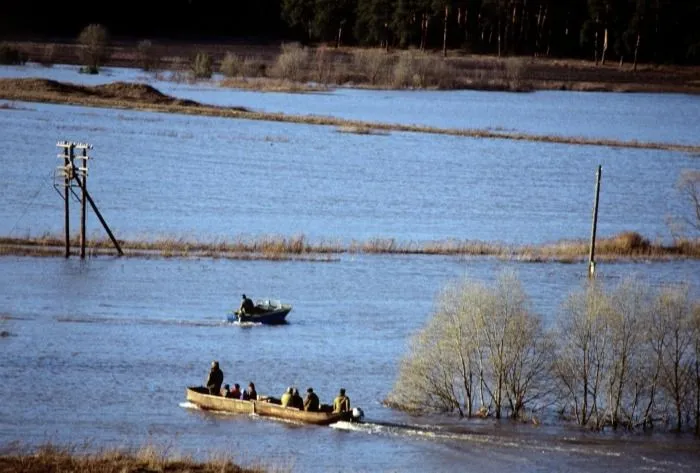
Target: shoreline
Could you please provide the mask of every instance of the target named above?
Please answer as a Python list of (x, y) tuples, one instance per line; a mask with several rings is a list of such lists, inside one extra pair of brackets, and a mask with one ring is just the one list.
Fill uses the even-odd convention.
[[(451, 73), (449, 90), (524, 90), (554, 90), (645, 93), (677, 93), (700, 94), (700, 66), (690, 66), (651, 64), (638, 64), (635, 70), (631, 64), (620, 64), (616, 62), (597, 63), (593, 61), (537, 56), (498, 56), (469, 54), (459, 50), (448, 50), (445, 58), (439, 50), (428, 50), (422, 57), (431, 59), (436, 64), (449, 64)], [(213, 71), (219, 71), (228, 53), (251, 61), (254, 66), (264, 71), (272, 69), (281, 53), (284, 43), (254, 43), (213, 41), (191, 42), (152, 38), (149, 55), (155, 72), (181, 69), (200, 52), (211, 56)], [(379, 87), (366, 77), (358, 76), (357, 65), (347, 68), (348, 61), (359, 54), (374, 54), (383, 50), (375, 48), (307, 46), (311, 63), (309, 69), (313, 69), (323, 54), (324, 60), (343, 67), (342, 81), (338, 82), (327, 81), (324, 85), (389, 90), (402, 90), (411, 87), (383, 86)], [(4, 41), (25, 53), (29, 60), (50, 66), (58, 63), (80, 67), (79, 46), (75, 39), (64, 38), (53, 41), (32, 40)], [(109, 42), (109, 56), (102, 66), (141, 69), (144, 61), (139, 49), (140, 39), (123, 38)], [(385, 57), (395, 59), (402, 54), (413, 54), (417, 51), (395, 50), (385, 51)], [(245, 77), (257, 77), (258, 71)]]

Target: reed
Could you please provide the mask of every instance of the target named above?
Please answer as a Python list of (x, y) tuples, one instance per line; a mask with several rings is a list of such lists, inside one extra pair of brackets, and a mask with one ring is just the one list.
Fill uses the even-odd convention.
[(296, 93), (323, 92), (329, 90), (327, 86), (319, 84), (303, 83), (292, 81), (284, 78), (280, 79), (261, 77), (255, 77), (251, 78), (245, 77), (231, 77), (221, 80), (219, 85), (223, 87), (264, 92), (291, 92)]
[(196, 461), (192, 457), (169, 453), (167, 449), (147, 446), (135, 451), (127, 449), (109, 449), (98, 452), (83, 452), (83, 448), (71, 446), (65, 447), (46, 444), (34, 450), (16, 445), (5, 449), (0, 456), (0, 471), (30, 473), (56, 472), (89, 473), (157, 472), (182, 473), (262, 473), (268, 471), (283, 471), (279, 469), (275, 470), (261, 466), (244, 467), (234, 463), (233, 457), (220, 455), (206, 461)]
[[(265, 235), (252, 238), (237, 236), (231, 239), (206, 242), (184, 237), (162, 237), (154, 239), (129, 240), (119, 241), (126, 256), (176, 258), (213, 258), (320, 261), (338, 261), (332, 256), (345, 253), (438, 255), (472, 257), (484, 256), (528, 262), (551, 262), (570, 263), (586, 261), (589, 251), (589, 242), (585, 240), (566, 240), (538, 245), (510, 245), (480, 241), (451, 239), (419, 242), (398, 240), (394, 238), (372, 238), (365, 240), (353, 240), (346, 244), (336, 241), (311, 241), (303, 234), (286, 237), (282, 235)], [(650, 241), (636, 232), (624, 232), (607, 238), (599, 239), (596, 246), (597, 259), (606, 261), (625, 260), (664, 260), (684, 258), (691, 259), (700, 258), (700, 239), (678, 239), (669, 245)], [(0, 237), (0, 255), (56, 256), (64, 253), (64, 242), (59, 236), (43, 235), (23, 238)], [(88, 245), (93, 256), (113, 253), (113, 244), (107, 237), (89, 239)], [(78, 248), (79, 242), (77, 237), (70, 240), (74, 252)]]

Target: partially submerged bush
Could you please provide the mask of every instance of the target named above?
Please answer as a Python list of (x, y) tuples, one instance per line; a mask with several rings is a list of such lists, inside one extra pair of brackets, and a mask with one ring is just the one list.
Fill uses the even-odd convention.
[(97, 74), (100, 68), (109, 57), (108, 45), (109, 43), (109, 34), (106, 28), (99, 24), (90, 24), (82, 30), (78, 38), (78, 42), (80, 46), (79, 51), (80, 60), (84, 67), (84, 71), (93, 74)]
[(203, 78), (211, 78), (213, 72), (212, 63), (212, 58), (208, 53), (204, 52), (199, 52), (196, 56), (192, 64), (192, 70), (194, 77), (198, 79)]
[(368, 82), (373, 85), (379, 85), (385, 81), (389, 74), (389, 67), (390, 59), (385, 50), (381, 49), (367, 49), (354, 52), (354, 62), (365, 75)]
[(227, 52), (224, 58), (221, 63), (220, 72), (226, 77), (236, 77), (242, 75), (244, 70), (244, 59), (238, 55), (230, 52)]
[(308, 51), (302, 47), (299, 43), (286, 43), (282, 45), (282, 51), (273, 67), (273, 76), (275, 77), (287, 79), (295, 81), (299, 81), (303, 80), (308, 60)]
[(145, 71), (149, 71), (157, 68), (159, 60), (155, 53), (155, 51), (152, 42), (149, 40), (143, 40), (138, 43), (137, 48), (137, 59), (140, 67)]
[(393, 69), (393, 85), (396, 87), (409, 87), (424, 88), (433, 87), (450, 89), (455, 86), (455, 78), (456, 72), (452, 66), (442, 58), (423, 53), (417, 53), (408, 51), (399, 55), (399, 59)]

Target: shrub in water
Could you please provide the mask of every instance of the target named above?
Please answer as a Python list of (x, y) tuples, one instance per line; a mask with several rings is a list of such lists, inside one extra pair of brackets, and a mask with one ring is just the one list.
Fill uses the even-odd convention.
[(207, 53), (203, 52), (199, 52), (196, 56), (194, 61), (192, 65), (192, 70), (195, 78), (211, 78), (213, 72), (212, 67), (212, 60), (211, 56)]
[(244, 60), (239, 56), (231, 52), (227, 52), (224, 58), (221, 63), (220, 70), (223, 75), (227, 77), (235, 77), (241, 75), (244, 69)]

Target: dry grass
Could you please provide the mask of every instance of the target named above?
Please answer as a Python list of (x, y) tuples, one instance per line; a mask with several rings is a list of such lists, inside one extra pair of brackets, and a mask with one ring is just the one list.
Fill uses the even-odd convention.
[[(452, 239), (420, 242), (407, 242), (389, 238), (375, 238), (362, 241), (353, 240), (348, 244), (332, 241), (310, 242), (304, 234), (287, 237), (274, 235), (253, 238), (238, 237), (225, 241), (203, 242), (185, 238), (163, 238), (152, 240), (119, 241), (126, 257), (193, 258), (210, 258), (319, 261), (324, 262), (338, 261), (337, 255), (347, 253), (439, 255), (473, 257), (484, 256), (528, 262), (550, 262), (573, 263), (587, 261), (589, 253), (589, 242), (585, 240), (567, 240), (541, 245), (509, 245), (476, 241)], [(619, 260), (645, 260), (700, 259), (700, 239), (677, 240), (671, 246), (651, 242), (636, 232), (624, 232), (608, 238), (598, 239), (596, 246), (596, 260), (614, 261)], [(45, 235), (39, 237), (18, 238), (0, 237), (0, 255), (45, 256), (64, 256), (64, 242), (59, 236)], [(89, 239), (87, 252), (89, 256), (113, 255), (117, 252), (108, 238)], [(71, 254), (78, 254), (79, 239), (75, 238), (71, 241)]]
[(286, 79), (281, 79), (258, 77), (248, 78), (250, 77), (230, 77), (220, 81), (220, 85), (224, 87), (248, 90), (252, 90), (262, 92), (289, 92), (298, 93), (321, 92), (326, 92), (330, 89), (325, 85), (297, 82)]
[(0, 471), (5, 472), (39, 473), (50, 472), (95, 473), (149, 473), (153, 472), (186, 473), (261, 473), (269, 470), (262, 467), (247, 468), (234, 464), (232, 457), (217, 456), (206, 462), (198, 462), (187, 456), (172, 455), (163, 449), (148, 446), (136, 451), (122, 450), (107, 450), (96, 453), (81, 453), (78, 447), (59, 447), (49, 444), (40, 447), (34, 451), (16, 446), (5, 449), (0, 457)]
[(203, 105), (193, 101), (176, 99), (168, 96), (147, 85), (118, 82), (100, 86), (83, 86), (42, 79), (33, 79), (0, 79), (0, 99), (71, 104), (75, 105), (130, 109), (232, 118), (342, 127), (372, 128), (377, 131), (391, 131), (425, 133), (488, 139), (505, 139), (577, 145), (587, 145), (613, 147), (668, 150), (700, 154), (700, 146), (665, 143), (595, 139), (549, 135), (537, 135), (489, 130), (440, 128), (425, 126), (366, 122), (322, 116), (299, 116), (276, 113), (253, 112), (243, 107), (220, 107)]

